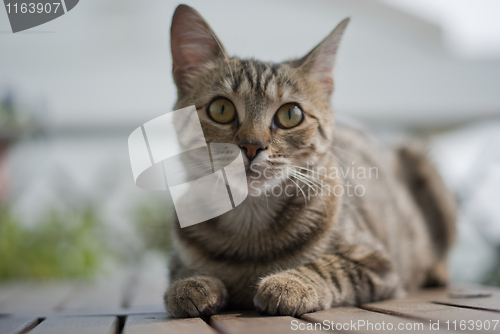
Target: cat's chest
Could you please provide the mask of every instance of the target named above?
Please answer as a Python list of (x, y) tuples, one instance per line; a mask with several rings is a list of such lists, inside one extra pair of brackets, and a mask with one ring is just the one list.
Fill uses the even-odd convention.
[(235, 233), (241, 233), (246, 234), (263, 229), (274, 223), (278, 214), (282, 211), (285, 204), (283, 201), (274, 197), (262, 195), (258, 197), (249, 196), (246, 200), (234, 209), (218, 218), (218, 224), (228, 231), (232, 231)]

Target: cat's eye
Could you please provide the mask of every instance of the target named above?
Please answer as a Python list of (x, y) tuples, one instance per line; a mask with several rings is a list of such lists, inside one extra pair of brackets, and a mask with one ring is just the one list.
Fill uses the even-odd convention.
[(284, 105), (279, 108), (275, 116), (275, 121), (278, 126), (282, 128), (287, 129), (295, 127), (299, 125), (302, 121), (304, 117), (302, 109), (298, 106), (294, 104), (290, 103)]
[(230, 100), (223, 98), (218, 98), (211, 102), (208, 107), (207, 112), (210, 118), (214, 121), (221, 124), (227, 124), (233, 122), (236, 117), (236, 111), (234, 106)]

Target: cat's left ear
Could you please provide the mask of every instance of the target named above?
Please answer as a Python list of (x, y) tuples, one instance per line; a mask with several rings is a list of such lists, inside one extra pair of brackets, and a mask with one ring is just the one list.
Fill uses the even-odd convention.
[(299, 65), (301, 66), (301, 70), (305, 71), (308, 76), (324, 85), (327, 94), (331, 94), (333, 90), (333, 78), (332, 73), (339, 44), (345, 29), (350, 20), (349, 17), (340, 22), (337, 26), (327, 37), (308, 54), (299, 61)]

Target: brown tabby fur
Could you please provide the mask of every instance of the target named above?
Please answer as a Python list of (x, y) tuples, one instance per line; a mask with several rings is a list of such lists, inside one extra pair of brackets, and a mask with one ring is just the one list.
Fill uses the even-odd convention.
[[(171, 33), (174, 79), (178, 88), (178, 99), (175, 110), (195, 104), (207, 142), (236, 143), (260, 143), (265, 149), (251, 162), (245, 157), (249, 175), (253, 177), (250, 167), (280, 169), (335, 167), (339, 170), (351, 166), (376, 169), (377, 174), (369, 178), (352, 177), (351, 173), (341, 177), (316, 175), (311, 179), (285, 177), (272, 180), (277, 184), (320, 190), (315, 184), (330, 185), (361, 185), (366, 190), (363, 196), (336, 195), (330, 192), (322, 196), (305, 196), (298, 190), (294, 196), (254, 196), (252, 192), (244, 203), (224, 215), (193, 226), (182, 228), (175, 224), (175, 250), (170, 262), (171, 284), (164, 296), (167, 311), (174, 317), (193, 317), (213, 314), (225, 308), (254, 308), (263, 313), (274, 315), (296, 315), (341, 305), (353, 305), (395, 297), (424, 286), (447, 284), (445, 259), (454, 237), (455, 203), (420, 147), (407, 145), (389, 150), (363, 131), (335, 124), (330, 100), (333, 89), (332, 71), (336, 50), (348, 20), (343, 21), (324, 41), (303, 58), (289, 62), (271, 63), (227, 57), (222, 46), (200, 15), (191, 7), (180, 5), (174, 15)], [(224, 125), (216, 123), (207, 116), (206, 107), (217, 96), (227, 97), (235, 105), (238, 117), (234, 123)], [(280, 106), (289, 102), (299, 103), (305, 114), (304, 121), (297, 127), (285, 130), (274, 125), (273, 118)]]

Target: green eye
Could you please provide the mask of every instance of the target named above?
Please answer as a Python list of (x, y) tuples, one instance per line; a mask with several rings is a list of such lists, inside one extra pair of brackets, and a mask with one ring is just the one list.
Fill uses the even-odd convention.
[(208, 108), (208, 114), (211, 119), (216, 122), (222, 124), (226, 124), (230, 123), (235, 120), (236, 114), (235, 108), (231, 101), (224, 98), (220, 98), (211, 102)]
[(304, 117), (303, 112), (297, 105), (289, 103), (284, 105), (280, 107), (275, 116), (275, 120), (278, 126), (282, 128), (287, 129), (295, 127), (301, 123)]

